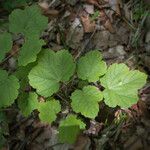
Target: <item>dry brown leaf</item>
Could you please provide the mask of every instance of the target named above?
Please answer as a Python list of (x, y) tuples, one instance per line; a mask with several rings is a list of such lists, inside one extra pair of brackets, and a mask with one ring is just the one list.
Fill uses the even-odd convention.
[(61, 43), (61, 37), (60, 33), (57, 33), (56, 36), (56, 40), (58, 45), (62, 44)]
[(96, 135), (97, 136), (99, 132), (103, 129), (104, 125), (103, 123), (96, 122), (95, 120), (91, 120), (90, 123), (90, 128), (84, 132), (89, 135)]
[(103, 9), (105, 6), (105, 4), (109, 3), (107, 1), (103, 1), (93, 0), (86, 0), (86, 2), (95, 6), (99, 8), (99, 9)]
[(99, 7), (99, 4), (97, 0), (86, 0), (87, 3), (92, 4), (98, 7)]
[(100, 16), (99, 14), (100, 18), (102, 24), (109, 32), (114, 33), (115, 31), (109, 18), (106, 14), (104, 10), (100, 10)]
[(80, 16), (83, 26), (84, 30), (85, 33), (89, 33), (94, 32), (95, 28), (95, 21), (92, 21), (92, 23), (88, 15), (85, 16)]
[(16, 44), (14, 45), (13, 46), (11, 50), (10, 53), (11, 56), (18, 55), (19, 50), (20, 46)]
[(58, 15), (59, 13), (59, 11), (55, 9), (50, 9), (48, 3), (46, 2), (42, 2), (38, 3), (38, 4), (42, 10), (43, 14), (49, 17), (52, 16), (54, 17)]
[(49, 6), (47, 2), (45, 1), (41, 2), (39, 2), (38, 5), (42, 8), (40, 9), (47, 10), (49, 9)]
[(44, 15), (49, 16), (54, 16), (52, 17), (58, 16), (59, 12), (58, 10), (54, 9), (50, 9), (46, 11), (45, 10)]

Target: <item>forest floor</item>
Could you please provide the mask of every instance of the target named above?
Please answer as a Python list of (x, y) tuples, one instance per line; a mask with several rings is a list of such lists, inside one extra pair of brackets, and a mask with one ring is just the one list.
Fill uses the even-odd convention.
[[(42, 36), (47, 42), (47, 48), (53, 49), (55, 51), (62, 49), (69, 49), (74, 56), (77, 57), (84, 54), (89, 51), (97, 49), (101, 51), (104, 59), (107, 63), (109, 65), (115, 62), (122, 62), (127, 64), (131, 68), (140, 70), (150, 75), (150, 2), (147, 0), (139, 0), (135, 1), (131, 0), (55, 0), (49, 0), (48, 3), (44, 1), (39, 2), (39, 7), (41, 7), (43, 14), (49, 18), (48, 29), (44, 32)], [(6, 131), (6, 145), (1, 150), (6, 150), (10, 149), (15, 150), (70, 150), (70, 149), (77, 150), (118, 150), (122, 149), (126, 150), (148, 150), (150, 146), (150, 82), (148, 81), (145, 87), (139, 91), (139, 102), (129, 109), (110, 109), (109, 107), (103, 106), (103, 110), (95, 120), (90, 120), (89, 127), (83, 134), (78, 137), (77, 142), (73, 145), (59, 143), (57, 139), (57, 126), (40, 123), (36, 117), (32, 116), (25, 118), (14, 108), (8, 108), (6, 112), (9, 119), (9, 125), (1, 124)], [(2, 24), (3, 20), (8, 19), (8, 13), (4, 8), (0, 9), (0, 30), (4, 30), (8, 23)]]

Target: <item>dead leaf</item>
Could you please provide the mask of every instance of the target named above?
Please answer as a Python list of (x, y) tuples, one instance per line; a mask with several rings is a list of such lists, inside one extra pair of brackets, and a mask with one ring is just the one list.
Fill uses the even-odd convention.
[(45, 1), (41, 2), (39, 2), (38, 5), (42, 8), (40, 9), (47, 10), (49, 9), (49, 6), (47, 2)]
[(89, 135), (98, 135), (98, 134), (102, 129), (104, 125), (103, 123), (96, 122), (95, 120), (91, 120), (90, 123), (90, 128), (84, 132)]
[(16, 44), (14, 45), (13, 46), (11, 50), (10, 53), (11, 56), (19, 55), (18, 54), (20, 46)]
[(83, 7), (88, 14), (94, 14), (94, 5), (84, 4)]
[(83, 26), (84, 30), (85, 33), (89, 33), (94, 32), (95, 28), (95, 21), (92, 21), (92, 23), (88, 15), (85, 16), (80, 16)]
[(92, 4), (98, 7), (99, 7), (99, 4), (97, 0), (86, 0), (87, 3)]
[(86, 0), (86, 2), (95, 6), (99, 8), (99, 9), (103, 9), (105, 6), (105, 4), (109, 3), (107, 1), (103, 1), (93, 0)]
[(49, 4), (48, 3), (44, 1), (45, 2), (42, 2), (38, 3), (38, 4), (42, 10), (43, 14), (49, 17), (53, 16), (54, 17), (58, 16), (59, 12), (59, 11), (55, 9), (51, 9), (49, 8)]
[(100, 15), (99, 16), (102, 24), (109, 32), (114, 33), (115, 31), (109, 18), (106, 14), (104, 10), (100, 10)]

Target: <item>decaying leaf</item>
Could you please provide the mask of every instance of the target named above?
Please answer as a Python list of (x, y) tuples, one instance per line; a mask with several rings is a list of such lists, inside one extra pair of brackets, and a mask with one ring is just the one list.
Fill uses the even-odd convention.
[(49, 4), (47, 2), (43, 1), (44, 2), (39, 2), (38, 4), (42, 10), (44, 15), (49, 16), (57, 16), (59, 13), (59, 11), (55, 9), (51, 9), (49, 8)]
[(109, 18), (106, 14), (104, 10), (100, 10), (100, 19), (103, 26), (108, 30), (110, 31), (108, 32), (114, 33), (115, 31)]
[(95, 28), (95, 21), (92, 21), (92, 23), (88, 15), (84, 16), (80, 16), (84, 29), (85, 33), (87, 33), (94, 32)]

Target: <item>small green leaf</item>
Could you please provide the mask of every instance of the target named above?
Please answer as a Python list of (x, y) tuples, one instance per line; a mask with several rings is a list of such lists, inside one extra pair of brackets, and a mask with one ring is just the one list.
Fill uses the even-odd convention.
[(30, 85), (37, 89), (38, 94), (39, 94), (46, 97), (51, 96), (51, 95), (59, 90), (60, 82), (64, 82), (69, 81), (70, 77), (74, 74), (75, 68), (75, 64), (74, 64), (72, 56), (65, 50), (58, 51), (57, 53), (54, 52), (49, 50), (45, 50), (42, 55), (38, 62), (38, 65), (33, 68), (29, 74), (29, 81)]
[(112, 107), (119, 106), (125, 108), (127, 108), (131, 106), (137, 102), (138, 100), (138, 89), (142, 88), (146, 82), (147, 76), (147, 75), (137, 70), (131, 71), (129, 69), (125, 64), (112, 64), (108, 69), (104, 77), (100, 79), (102, 86), (106, 87), (105, 88), (104, 92), (103, 90), (104, 99), (105, 103), (109, 106)]
[(76, 91), (72, 93), (71, 98), (72, 101), (71, 105), (73, 109), (76, 113), (80, 113), (86, 117), (91, 118), (93, 118), (94, 119), (97, 115), (99, 111), (99, 106), (98, 102), (102, 100), (103, 98), (102, 92), (97, 88), (93, 86), (87, 86), (82, 89), (84, 90), (74, 90)]
[(18, 100), (18, 106), (20, 109), (22, 113), (25, 117), (29, 116), (33, 110), (38, 109), (38, 103), (39, 105), (38, 100), (38, 95), (35, 93), (28, 93), (30, 94), (24, 93), (26, 94), (22, 94)]
[(20, 50), (20, 52), (18, 60), (19, 66), (25, 66), (30, 63), (36, 61), (37, 55), (41, 50), (42, 45), (44, 45), (44, 41), (43, 40), (39, 40), (38, 38), (34, 36), (35, 37), (30, 36), (32, 37), (28, 38), (23, 46)]
[(9, 23), (9, 28), (10, 32), (17, 33), (23, 33), (25, 36), (30, 37), (32, 35), (37, 35), (39, 36), (43, 30), (47, 27), (48, 19), (44, 16), (42, 15), (40, 10), (37, 5), (32, 5), (34, 6), (27, 7), (23, 10), (19, 9), (16, 9), (10, 14), (9, 19), (10, 25)]
[(90, 51), (92, 52), (88, 52), (85, 56), (80, 58), (77, 66), (77, 74), (80, 79), (84, 80), (88, 80), (90, 82), (95, 82), (99, 80), (99, 77), (105, 74), (107, 67), (105, 62), (103, 60), (102, 62), (102, 57), (99, 51)]
[(60, 141), (64, 143), (64, 142), (72, 144), (76, 141), (77, 136), (79, 135), (80, 131), (81, 130), (85, 129), (85, 125), (86, 126), (81, 120), (77, 119), (75, 115), (68, 115), (66, 119), (61, 121), (59, 127), (59, 137)]
[(13, 42), (12, 43), (12, 38), (10, 34), (6, 32), (6, 33), (1, 34), (0, 37), (0, 61), (1, 61), (5, 58), (5, 54), (11, 50)]
[(19, 84), (18, 79), (14, 76), (12, 75), (8, 76), (8, 73), (6, 71), (2, 70), (0, 70), (0, 108), (3, 107), (5, 107), (11, 105), (17, 97), (18, 95)]
[(99, 17), (100, 15), (100, 11), (98, 10), (96, 11), (95, 11), (93, 15), (91, 17), (91, 21), (93, 21)]
[(59, 102), (60, 101), (57, 101), (53, 99), (53, 100), (48, 101), (44, 102), (40, 102), (39, 105), (38, 109), (40, 113), (39, 112), (39, 117), (42, 122), (47, 123), (51, 123), (56, 120), (56, 118), (57, 116), (55, 115), (61, 111), (61, 106)]

